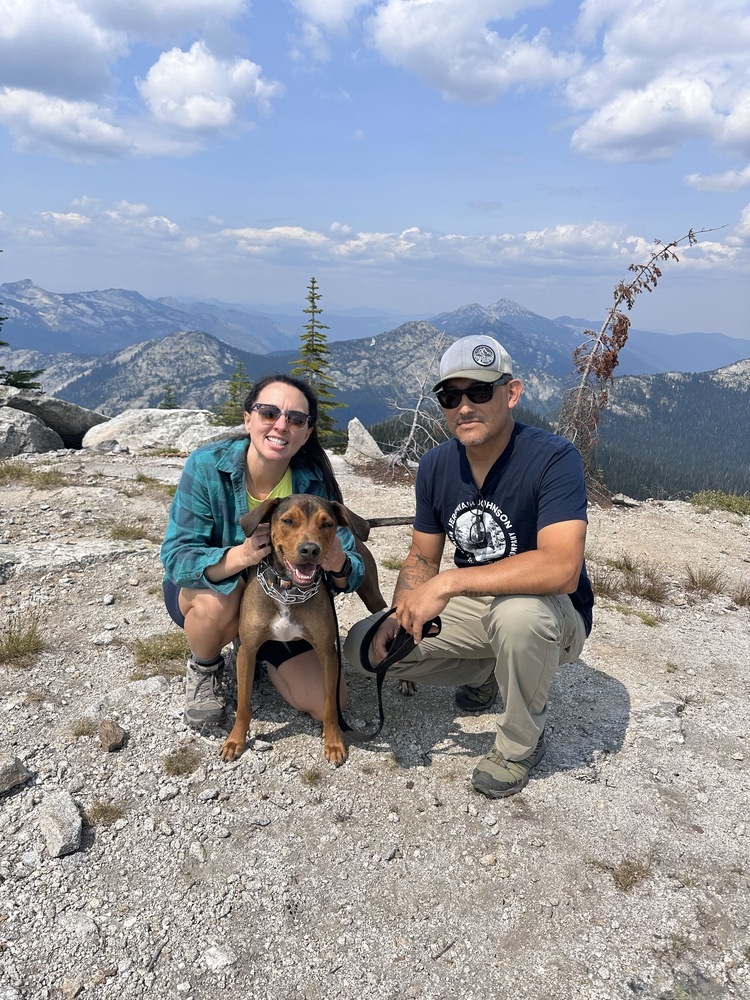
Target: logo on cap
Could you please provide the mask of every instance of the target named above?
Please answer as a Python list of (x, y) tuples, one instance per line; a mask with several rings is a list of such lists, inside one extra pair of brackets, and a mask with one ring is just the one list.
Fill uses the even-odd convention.
[(472, 350), (472, 358), (479, 366), (488, 367), (492, 365), (496, 359), (496, 355), (493, 349), (487, 345), (479, 345)]

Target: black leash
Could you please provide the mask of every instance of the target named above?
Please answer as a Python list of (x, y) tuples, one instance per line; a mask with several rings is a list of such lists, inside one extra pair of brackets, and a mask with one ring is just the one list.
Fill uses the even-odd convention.
[[(385, 720), (382, 696), (382, 689), (385, 676), (390, 666), (402, 659), (412, 651), (416, 645), (412, 636), (401, 626), (388, 647), (388, 655), (375, 667), (370, 666), (367, 657), (361, 663), (365, 670), (376, 675), (379, 721), (378, 725), (371, 731), (360, 730), (349, 725), (344, 716), (340, 704), (340, 689), (342, 673), (342, 663), (341, 642), (334, 600), (335, 593), (341, 593), (333, 587), (327, 577), (327, 588), (335, 623), (338, 666), (338, 673), (336, 695), (338, 721), (342, 731), (347, 733), (351, 742), (358, 743), (369, 742), (381, 733)], [(392, 608), (387, 612), (380, 616), (367, 633), (362, 642), (362, 647), (368, 649), (373, 636), (384, 620), (396, 609)], [(439, 635), (442, 626), (441, 619), (437, 616), (423, 625), (422, 637)]]

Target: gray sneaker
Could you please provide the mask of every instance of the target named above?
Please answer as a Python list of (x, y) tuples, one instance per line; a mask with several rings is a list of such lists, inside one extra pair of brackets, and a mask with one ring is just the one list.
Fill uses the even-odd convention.
[(457, 705), (461, 710), (469, 712), (479, 712), (490, 708), (494, 703), (499, 692), (497, 681), (493, 672), (484, 684), (474, 687), (464, 685), (457, 688), (455, 694), (455, 700)]
[(479, 792), (490, 798), (499, 798), (512, 795), (522, 790), (529, 781), (530, 772), (544, 757), (546, 750), (543, 732), (533, 751), (524, 759), (517, 761), (509, 761), (494, 749), (482, 759), (473, 772), (471, 781), (474, 788)]
[(217, 724), (224, 719), (225, 703), (220, 694), (220, 673), (223, 666), (223, 661), (213, 667), (207, 668), (195, 663), (192, 657), (187, 660), (186, 677), (186, 695), (184, 719), (187, 724), (194, 728)]

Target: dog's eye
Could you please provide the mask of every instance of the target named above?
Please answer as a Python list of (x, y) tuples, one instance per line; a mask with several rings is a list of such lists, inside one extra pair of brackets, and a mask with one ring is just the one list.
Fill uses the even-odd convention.
[(326, 519), (321, 522), (321, 526), (323, 529), (327, 529), (331, 528), (335, 526), (333, 521)]
[(295, 522), (293, 518), (289, 517), (283, 517), (280, 519), (283, 524), (289, 526), (294, 526)]

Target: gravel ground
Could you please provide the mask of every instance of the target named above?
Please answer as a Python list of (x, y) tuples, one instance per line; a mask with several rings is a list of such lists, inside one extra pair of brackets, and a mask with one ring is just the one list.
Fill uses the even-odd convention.
[[(607, 559), (655, 568), (668, 587), (661, 605), (627, 595), (599, 600), (583, 658), (558, 673), (551, 698), (548, 755), (523, 793), (504, 801), (487, 801), (469, 787), (474, 760), (492, 743), (494, 714), (463, 715), (455, 707), (450, 690), (421, 686), (412, 699), (385, 685), (386, 725), (377, 742), (352, 748), (347, 763), (335, 770), (324, 761), (319, 725), (285, 705), (266, 681), (256, 690), (252, 745), (238, 762), (224, 765), (217, 754), (224, 733), (194, 734), (182, 724), (182, 681), (166, 675), (134, 680), (133, 642), (172, 628), (161, 603), (158, 541), (112, 539), (113, 525), (140, 524), (157, 540), (163, 531), (169, 498), (155, 483), (176, 483), (180, 460), (63, 452), (17, 460), (24, 466), (64, 472), (69, 482), (43, 489), (18, 481), (0, 486), (0, 617), (4, 623), (41, 611), (46, 648), (25, 666), (0, 664), (0, 764), (20, 763), (30, 776), (0, 797), (0, 1000), (85, 997), (204, 1000), (228, 994), (257, 998), (506, 998), (514, 1000), (750, 997), (748, 814), (750, 610), (730, 597), (750, 576), (750, 518), (702, 511), (680, 501), (592, 511), (588, 549), (591, 568), (616, 576)], [(375, 482), (335, 459), (347, 503), (364, 517), (413, 513), (410, 482)], [(386, 567), (406, 553), (409, 529), (379, 528), (370, 536), (388, 599), (397, 571)], [(374, 684), (350, 673), (350, 720), (367, 725), (377, 717)], [(84, 821), (79, 847), (58, 857), (51, 829), (68, 804)], [(684, 587), (686, 566), (722, 570), (722, 594), (697, 598)], [(115, 720), (128, 734), (122, 750), (104, 751), (95, 728), (101, 719)], [(336, 601), (341, 632), (366, 612), (357, 597)], [(169, 775), (166, 758), (177, 751), (196, 757), (191, 774)]]

